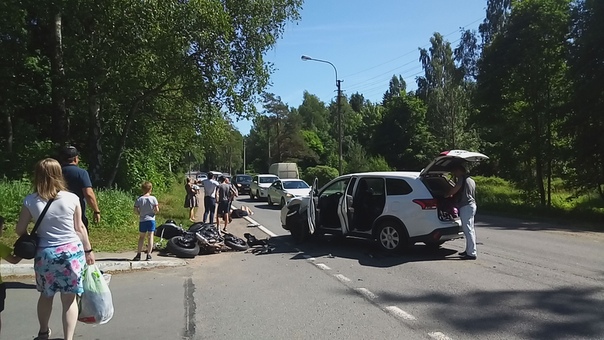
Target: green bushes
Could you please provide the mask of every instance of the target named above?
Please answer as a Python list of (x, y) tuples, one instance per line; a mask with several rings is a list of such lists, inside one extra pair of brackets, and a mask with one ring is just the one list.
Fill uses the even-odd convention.
[(320, 166), (310, 167), (305, 169), (301, 177), (311, 186), (315, 178), (318, 178), (319, 187), (323, 186), (331, 180), (338, 176), (338, 170), (334, 168), (328, 166), (318, 165)]

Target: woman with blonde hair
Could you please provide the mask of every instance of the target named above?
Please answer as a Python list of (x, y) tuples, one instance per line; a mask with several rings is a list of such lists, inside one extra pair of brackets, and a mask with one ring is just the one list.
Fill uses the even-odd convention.
[(82, 276), (85, 264), (94, 264), (95, 260), (87, 232), (82, 221), (82, 213), (78, 196), (67, 191), (59, 162), (49, 157), (38, 162), (35, 167), (33, 181), (34, 193), (25, 197), (16, 228), (16, 232), (19, 236), (27, 233), (27, 227), (30, 222), (37, 220), (46, 207), (47, 212), (43, 215), (37, 231), (38, 239), (38, 247), (34, 261), (34, 269), (36, 276), (36, 285), (40, 295), (37, 305), (39, 328), (37, 339), (42, 340), (47, 340), (50, 336), (49, 322), (55, 293), (60, 293), (62, 305), (63, 336), (65, 340), (73, 340), (78, 314), (78, 307), (76, 301), (76, 294), (83, 293)]

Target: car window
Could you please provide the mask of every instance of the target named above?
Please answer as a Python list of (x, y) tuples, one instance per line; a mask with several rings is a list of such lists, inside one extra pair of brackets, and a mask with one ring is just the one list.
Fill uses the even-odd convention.
[(276, 177), (259, 177), (259, 183), (272, 183), (274, 182), (279, 179)]
[(283, 188), (286, 189), (305, 189), (310, 187), (306, 182), (302, 181), (286, 181), (288, 182), (283, 182)]
[(322, 191), (320, 196), (324, 196), (329, 195), (336, 193), (338, 193), (343, 194), (345, 191), (347, 186), (350, 179), (350, 177), (349, 177), (342, 179), (335, 182), (331, 184)]
[(280, 183), (279, 181), (275, 181), (271, 186), (272, 187), (279, 189)]
[(357, 179), (356, 177), (355, 177), (351, 179), (350, 185), (348, 185), (347, 195), (353, 195), (353, 190), (355, 183)]
[(241, 183), (242, 182), (248, 182), (252, 181), (252, 177), (250, 176), (236, 176), (236, 181)]
[(412, 192), (412, 189), (408, 182), (403, 179), (399, 179), (387, 178), (386, 183), (387, 195), (406, 195)]
[(357, 190), (358, 194), (372, 195), (376, 196), (377, 195), (384, 195), (385, 191), (384, 184), (384, 178), (360, 178)]
[(258, 176), (254, 176), (253, 178), (253, 182), (258, 182)]

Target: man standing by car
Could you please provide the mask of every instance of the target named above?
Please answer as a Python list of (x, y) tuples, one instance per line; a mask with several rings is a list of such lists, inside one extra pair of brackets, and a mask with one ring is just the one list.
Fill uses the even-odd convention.
[(474, 218), (477, 208), (475, 200), (475, 191), (476, 187), (475, 182), (468, 174), (464, 166), (460, 164), (456, 164), (451, 170), (452, 174), (457, 178), (457, 183), (450, 191), (449, 196), (458, 198), (456, 199), (459, 209), (459, 213), (461, 221), (463, 233), (466, 240), (466, 250), (460, 253), (463, 259), (475, 260), (477, 257), (475, 227), (474, 226)]
[(219, 183), (213, 179), (214, 174), (210, 172), (207, 178), (202, 181), (202, 183), (204, 190), (204, 206), (203, 223), (208, 223), (207, 219), (209, 214), (209, 223), (213, 223), (215, 214), (216, 204), (216, 194)]
[(93, 211), (93, 219), (95, 223), (100, 223), (100, 212), (95, 194), (92, 188), (92, 184), (88, 172), (78, 166), (79, 162), (79, 152), (74, 146), (67, 146), (62, 148), (60, 154), (60, 159), (62, 166), (62, 172), (69, 191), (75, 194), (79, 197), (82, 211), (82, 220), (88, 232), (89, 221), (86, 216), (86, 203), (89, 204)]

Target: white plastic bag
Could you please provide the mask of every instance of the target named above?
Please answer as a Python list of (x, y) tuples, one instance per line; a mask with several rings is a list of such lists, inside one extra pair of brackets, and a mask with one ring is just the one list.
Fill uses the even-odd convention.
[(83, 292), (80, 299), (78, 320), (85, 323), (92, 324), (102, 324), (106, 323), (112, 318), (114, 311), (111, 293), (107, 282), (104, 276), (96, 265), (89, 265), (85, 270), (83, 281)]

